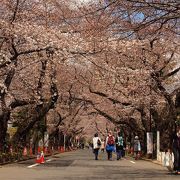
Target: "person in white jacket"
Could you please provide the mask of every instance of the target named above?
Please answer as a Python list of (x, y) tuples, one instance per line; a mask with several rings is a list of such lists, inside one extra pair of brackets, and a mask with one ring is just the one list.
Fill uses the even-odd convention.
[(165, 150), (165, 153), (164, 158), (163, 165), (168, 168), (168, 170), (172, 172), (173, 170), (174, 155), (173, 154), (169, 148), (166, 152)]
[(96, 133), (93, 138), (93, 151), (95, 155), (95, 160), (98, 160), (98, 153), (102, 143), (100, 138), (98, 137), (98, 133)]

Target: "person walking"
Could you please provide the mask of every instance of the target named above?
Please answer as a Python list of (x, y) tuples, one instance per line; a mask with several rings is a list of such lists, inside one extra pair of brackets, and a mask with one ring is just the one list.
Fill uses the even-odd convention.
[(104, 152), (105, 147), (105, 143), (103, 139), (101, 142), (101, 152)]
[(115, 140), (114, 136), (113, 136), (111, 131), (110, 130), (106, 139), (106, 150), (108, 158), (108, 160), (112, 160), (112, 153), (115, 149)]
[(95, 160), (98, 160), (98, 156), (99, 150), (101, 146), (101, 142), (102, 143), (100, 138), (98, 137), (98, 133), (95, 133), (95, 134), (93, 138), (93, 151), (95, 156)]
[(163, 166), (167, 167), (167, 168), (171, 173), (173, 169), (173, 167), (174, 155), (173, 154), (170, 148), (169, 147), (166, 151), (165, 149), (165, 155), (163, 161)]
[(115, 140), (116, 144), (116, 148), (117, 160), (120, 160), (122, 156), (123, 150), (123, 138), (120, 132), (118, 132), (118, 134)]
[(123, 140), (123, 144), (122, 157), (125, 157), (126, 153), (126, 142), (124, 138)]
[(139, 159), (140, 151), (141, 151), (141, 147), (140, 143), (139, 138), (140, 137), (136, 136), (135, 135), (134, 146), (135, 160)]
[(174, 170), (176, 174), (180, 174), (180, 126), (179, 128), (178, 126), (177, 131), (173, 138), (173, 147), (174, 161)]

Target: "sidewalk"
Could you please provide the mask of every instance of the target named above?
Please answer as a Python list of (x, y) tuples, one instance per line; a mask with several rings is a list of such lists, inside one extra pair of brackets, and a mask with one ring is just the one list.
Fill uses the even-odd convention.
[[(23, 156), (18, 160), (11, 161), (7, 161), (2, 163), (0, 163), (0, 167), (1, 169), (3, 165), (5, 165), (19, 162), (26, 161), (32, 159), (36, 159), (37, 155), (30, 155), (32, 156), (26, 155), (28, 156)], [(43, 155), (46, 157), (52, 156), (60, 153), (57, 151), (53, 152), (51, 155), (51, 153)]]
[(175, 172), (172, 167), (168, 166), (163, 166), (162, 163), (154, 159), (152, 159), (142, 158), (142, 160), (151, 162), (155, 164), (160, 165), (162, 167), (167, 168), (167, 169), (171, 174), (175, 174)]

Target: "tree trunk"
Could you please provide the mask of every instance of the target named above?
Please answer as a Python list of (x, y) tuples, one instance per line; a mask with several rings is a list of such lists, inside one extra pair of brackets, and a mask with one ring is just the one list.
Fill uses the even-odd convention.
[(2, 113), (4, 114), (0, 116), (0, 152), (4, 152), (6, 147), (5, 148), (6, 142), (6, 137), (7, 127), (7, 123), (9, 119), (10, 113), (11, 112), (7, 111)]

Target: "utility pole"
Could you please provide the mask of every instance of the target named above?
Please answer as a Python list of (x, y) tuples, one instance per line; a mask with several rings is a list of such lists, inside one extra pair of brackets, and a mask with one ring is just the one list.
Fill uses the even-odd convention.
[(149, 132), (147, 132), (147, 154), (151, 155), (153, 158), (152, 154), (153, 156), (153, 137), (152, 128), (152, 124), (151, 109), (151, 104), (152, 106), (151, 102), (152, 88), (151, 75), (150, 73), (149, 88), (150, 88), (149, 91), (150, 89), (149, 94)]
[(150, 89), (150, 93), (149, 97), (150, 95), (149, 100), (150, 98), (149, 105), (149, 124), (150, 128), (149, 126), (149, 132), (153, 131), (152, 130), (152, 124), (151, 111), (151, 97), (152, 93), (152, 89), (151, 85), (152, 87), (151, 77), (150, 75), (150, 87), (149, 85)]
[(157, 160), (160, 161), (159, 152), (160, 154), (160, 133), (161, 132), (157, 131)]
[(64, 152), (65, 150), (66, 146), (65, 142), (66, 144), (66, 132), (64, 132)]

